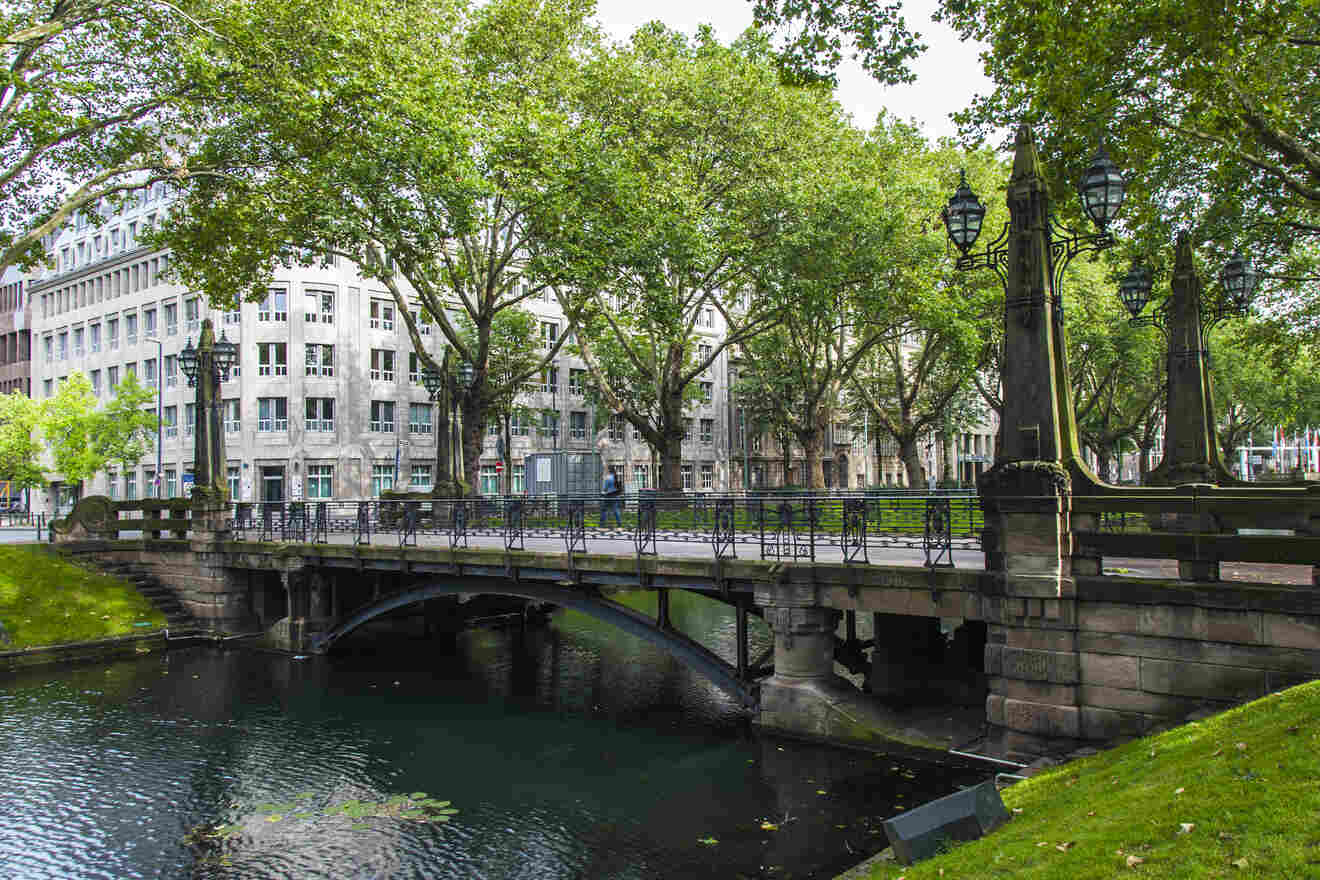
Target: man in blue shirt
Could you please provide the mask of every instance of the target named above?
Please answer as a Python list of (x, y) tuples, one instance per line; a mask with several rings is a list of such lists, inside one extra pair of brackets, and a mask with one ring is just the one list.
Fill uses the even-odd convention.
[(601, 515), (601, 527), (605, 526), (608, 516), (612, 513), (617, 525), (622, 526), (621, 514), (622, 502), (621, 497), (623, 490), (623, 486), (617, 475), (615, 468), (611, 466), (604, 479), (602, 490), (603, 497)]

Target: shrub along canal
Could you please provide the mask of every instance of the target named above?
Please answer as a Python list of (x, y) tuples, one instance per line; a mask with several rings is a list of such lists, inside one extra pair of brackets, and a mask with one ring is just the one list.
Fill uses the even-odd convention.
[[(652, 646), (573, 612), (556, 611), (545, 626), (464, 631), (453, 654), (420, 637), (410, 625), (350, 637), (336, 656), (299, 658), (244, 649), (190, 648), (99, 665), (27, 670), (0, 680), (0, 769), (8, 795), (0, 804), (0, 875), (25, 878), (300, 877), (528, 878), (828, 878), (886, 846), (881, 819), (987, 777), (985, 768), (877, 755), (755, 735), (726, 695)], [(735, 624), (727, 607), (686, 594), (670, 608), (678, 626), (702, 641), (732, 650)]]

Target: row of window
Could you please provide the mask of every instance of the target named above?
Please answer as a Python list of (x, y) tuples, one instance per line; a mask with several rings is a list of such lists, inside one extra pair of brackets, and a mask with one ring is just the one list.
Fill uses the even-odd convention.
[[(102, 321), (96, 320), (86, 326), (60, 330), (56, 333), (46, 333), (43, 339), (45, 362), (64, 361), (71, 356), (79, 358), (85, 355), (84, 340), (87, 344), (86, 351), (94, 354), (102, 350)], [(139, 337), (139, 317), (137, 311), (129, 311), (121, 315), (109, 316), (104, 319), (106, 349), (111, 351), (119, 348), (121, 320), (123, 327), (124, 346), (136, 345)], [(183, 301), (186, 329), (190, 333), (200, 331), (202, 308), (200, 297), (190, 297)], [(159, 306), (162, 317), (166, 336), (176, 336), (179, 332), (179, 308), (177, 303), (167, 302)], [(154, 304), (141, 309), (142, 338), (157, 336), (158, 327), (158, 308)]]

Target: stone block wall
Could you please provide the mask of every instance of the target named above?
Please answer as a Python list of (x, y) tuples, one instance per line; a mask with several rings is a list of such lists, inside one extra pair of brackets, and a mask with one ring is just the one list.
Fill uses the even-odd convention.
[(1320, 676), (1320, 597), (1311, 589), (1276, 585), (1219, 583), (1190, 585), (1130, 578), (1078, 578), (1077, 676), (1082, 738), (1098, 740), (1146, 733), (1160, 726), (1179, 722), (1193, 712), (1226, 708)]

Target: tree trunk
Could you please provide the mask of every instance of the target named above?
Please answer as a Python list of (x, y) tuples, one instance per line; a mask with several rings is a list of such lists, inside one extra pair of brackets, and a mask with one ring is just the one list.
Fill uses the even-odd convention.
[(466, 495), (474, 497), (479, 495), (479, 464), (483, 445), (481, 411), (469, 398), (463, 400), (460, 411), (462, 417), (461, 422), (462, 478), (467, 487)]
[(1101, 481), (1105, 483), (1111, 483), (1111, 468), (1112, 456), (1106, 451), (1096, 451), (1098, 476)]
[(821, 425), (822, 418), (817, 417), (815, 426), (796, 434), (796, 439), (802, 447), (804, 452), (804, 467), (805, 471), (803, 485), (809, 490), (821, 490), (825, 488), (822, 453), (822, 441), (826, 434)]
[(660, 450), (661, 461), (660, 490), (667, 492), (683, 490), (681, 472), (683, 435), (680, 431), (676, 433), (670, 433), (664, 436), (664, 448)]
[(955, 435), (951, 429), (941, 430), (939, 435), (942, 461), (940, 484), (951, 488), (956, 484), (959, 478), (957, 474), (954, 451), (956, 447)]
[(909, 488), (925, 488), (926, 484), (923, 473), (923, 469), (919, 454), (917, 439), (915, 435), (910, 435), (904, 438), (899, 439), (899, 447), (900, 457), (905, 469)]

